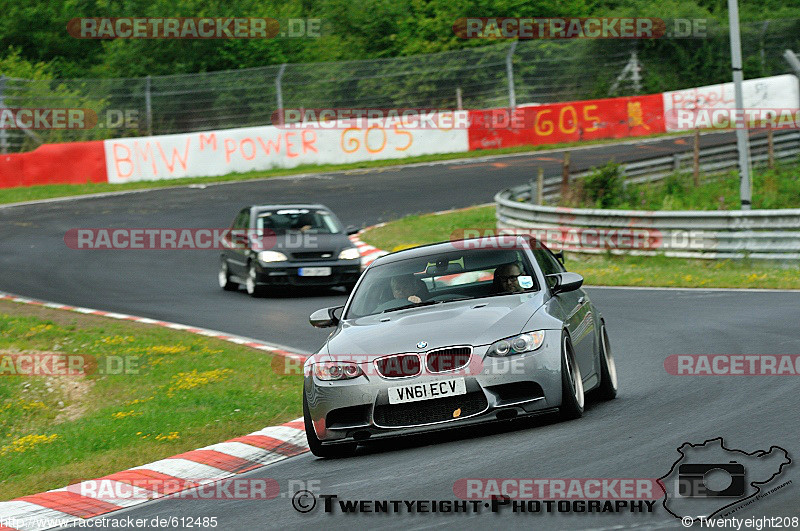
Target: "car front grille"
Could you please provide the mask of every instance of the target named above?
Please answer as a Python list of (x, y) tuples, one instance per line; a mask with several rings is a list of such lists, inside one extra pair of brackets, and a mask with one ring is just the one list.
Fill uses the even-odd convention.
[(375, 360), (375, 366), (378, 373), (385, 378), (403, 378), (418, 375), (421, 371), (421, 363), (418, 354), (400, 354), (385, 357)]
[(426, 356), (426, 367), (429, 372), (436, 373), (451, 371), (459, 369), (469, 364), (472, 351), (472, 348), (468, 346), (462, 347), (450, 347), (429, 352)]
[(332, 251), (306, 251), (302, 252), (292, 252), (290, 257), (294, 260), (303, 261), (337, 260)]
[(395, 405), (376, 405), (373, 415), (375, 424), (379, 426), (389, 427), (414, 426), (452, 420), (477, 414), (485, 410), (489, 406), (483, 391), (473, 391), (464, 395), (448, 397)]

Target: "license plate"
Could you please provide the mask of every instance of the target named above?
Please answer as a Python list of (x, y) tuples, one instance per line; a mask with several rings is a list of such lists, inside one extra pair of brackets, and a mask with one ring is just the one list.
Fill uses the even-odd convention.
[(298, 273), (299, 276), (304, 276), (308, 277), (317, 276), (331, 276), (331, 267), (302, 267), (304, 268), (299, 268)]
[(420, 384), (414, 384), (389, 388), (389, 404), (395, 404), (406, 403), (466, 394), (465, 378), (456, 378), (458, 379), (442, 380)]

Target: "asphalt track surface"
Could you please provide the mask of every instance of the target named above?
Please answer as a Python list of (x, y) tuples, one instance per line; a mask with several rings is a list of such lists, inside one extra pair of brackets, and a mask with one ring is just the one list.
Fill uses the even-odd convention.
[[(656, 478), (666, 474), (679, 456), (676, 449), (685, 442), (699, 443), (714, 437), (724, 437), (726, 446), (751, 452), (781, 445), (794, 458), (800, 455), (797, 380), (790, 376), (675, 376), (667, 374), (662, 363), (669, 354), (800, 354), (800, 293), (613, 289), (589, 288), (588, 293), (606, 318), (619, 372), (621, 392), (613, 402), (589, 405), (583, 419), (561, 424), (547, 418), (499, 423), (491, 426), (403, 440), (360, 449), (354, 458), (322, 461), (307, 454), (249, 473), (247, 477), (277, 479), (284, 495), (298, 481), (316, 481), (316, 492), (350, 500), (453, 500), (453, 483), (460, 478)], [(559, 173), (559, 153), (532, 153), (481, 161), (477, 160), (209, 186), (201, 189), (188, 187), (0, 209), (0, 290), (42, 299), (200, 326), (238, 334), (311, 352), (323, 344), (327, 331), (311, 329), (306, 318), (314, 309), (344, 302), (344, 294), (333, 291), (252, 299), (241, 293), (222, 292), (216, 285), (217, 253), (212, 251), (77, 251), (66, 248), (63, 238), (67, 229), (85, 227), (227, 227), (239, 207), (259, 202), (322, 202), (333, 208), (346, 224), (365, 225), (412, 214), (489, 202), (498, 189), (528, 181), (540, 165), (548, 175)], [(320, 505), (305, 515), (294, 510), (289, 496), (268, 500), (162, 500), (111, 514), (108, 518), (218, 517), (220, 529), (250, 529), (313, 526), (336, 528), (539, 527), (549, 529), (682, 528), (658, 503), (653, 514), (514, 514), (510, 510), (492, 514), (420, 514), (362, 515), (325, 514)], [(606, 146), (572, 152), (573, 167), (578, 170), (603, 163), (611, 157), (623, 162), (691, 148), (691, 141), (672, 138), (632, 144)], [(798, 516), (798, 466), (785, 467), (778, 484), (792, 479), (792, 484), (737, 512), (735, 516)], [(723, 135), (703, 136), (703, 145), (720, 143)]]

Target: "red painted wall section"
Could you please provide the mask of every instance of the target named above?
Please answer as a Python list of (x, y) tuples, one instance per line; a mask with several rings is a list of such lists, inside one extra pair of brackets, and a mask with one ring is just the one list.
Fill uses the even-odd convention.
[(511, 115), (503, 109), (493, 109), (470, 111), (469, 150), (493, 149), (513, 146), (551, 144), (605, 138), (618, 138), (649, 135), (665, 131), (662, 93), (653, 95), (580, 101), (519, 108)]
[(91, 141), (69, 143), (45, 144), (30, 152), (0, 155), (0, 188), (49, 184), (75, 184), (107, 182), (106, 163), (103, 141)]

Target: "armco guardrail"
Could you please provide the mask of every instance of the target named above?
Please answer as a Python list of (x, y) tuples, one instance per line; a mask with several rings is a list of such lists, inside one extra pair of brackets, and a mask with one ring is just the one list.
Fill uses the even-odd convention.
[(745, 258), (775, 260), (800, 260), (800, 209), (753, 210), (749, 211), (647, 211), (584, 209), (534, 205), (528, 202), (530, 191), (529, 186), (520, 186), (502, 191), (495, 195), (497, 227), (500, 232), (516, 232), (531, 233), (551, 248), (578, 252), (651, 255), (660, 254), (677, 257), (719, 259), (726, 258)]
[[(659, 156), (636, 162), (620, 164), (627, 183), (638, 183), (659, 180), (678, 171), (691, 172), (693, 163), (693, 151), (690, 147), (687, 151), (665, 156)], [(736, 169), (738, 164), (738, 154), (735, 138), (729, 144), (699, 149), (700, 173), (718, 173)], [(773, 138), (773, 156), (775, 161), (794, 161), (800, 156), (800, 131), (794, 130), (774, 131)], [(765, 166), (769, 158), (767, 139), (766, 135), (750, 139), (750, 159), (754, 166)], [(560, 193), (561, 175), (544, 179), (543, 194), (545, 198), (557, 197)], [(570, 173), (570, 181), (583, 178), (590, 174), (592, 170)]]

